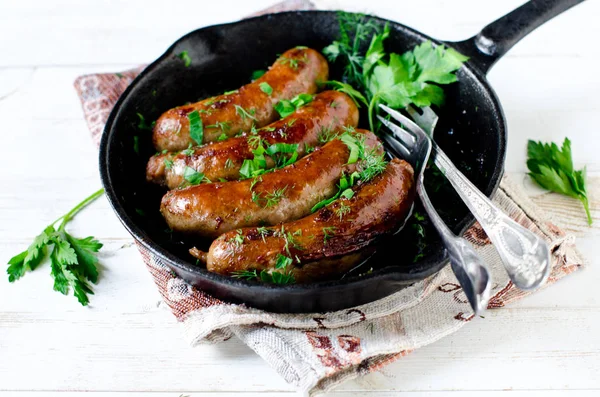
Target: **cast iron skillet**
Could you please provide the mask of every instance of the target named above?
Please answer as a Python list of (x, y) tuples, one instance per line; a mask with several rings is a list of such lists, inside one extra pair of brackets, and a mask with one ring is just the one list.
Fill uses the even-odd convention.
[[(163, 190), (145, 182), (145, 164), (154, 151), (151, 142), (151, 132), (138, 128), (138, 113), (144, 114), (146, 120), (154, 120), (167, 109), (236, 88), (249, 82), (252, 70), (263, 69), (272, 63), (278, 54), (294, 46), (303, 45), (320, 50), (339, 36), (336, 12), (311, 11), (280, 13), (199, 29), (179, 39), (162, 56), (143, 71), (119, 99), (107, 122), (100, 146), (100, 172), (109, 201), (123, 224), (139, 243), (153, 254), (158, 261), (195, 286), (219, 298), (275, 312), (325, 312), (356, 306), (382, 298), (439, 271), (447, 263), (447, 256), (434, 231), (426, 228), (427, 245), (420, 259), (416, 260), (410, 224), (399, 234), (382, 244), (376, 255), (360, 269), (339, 280), (305, 285), (276, 286), (240, 280), (211, 273), (195, 263), (186, 250), (195, 243), (170, 234), (158, 210)], [(506, 148), (506, 125), (501, 106), (485, 75), (492, 65), (518, 41), (538, 26), (583, 0), (533, 0), (484, 28), (477, 36), (461, 42), (443, 43), (398, 23), (378, 18), (372, 18), (378, 24), (390, 23), (391, 34), (386, 43), (387, 51), (401, 53), (426, 40), (453, 47), (471, 58), (458, 73), (459, 82), (446, 87), (447, 103), (440, 109), (441, 123), (436, 130), (436, 140), (462, 171), (487, 195), (492, 195), (498, 186), (502, 175)], [(436, 206), (454, 232), (462, 234), (474, 219), (454, 193), (436, 182), (435, 175), (428, 175), (428, 189)], [(176, 55), (186, 50), (193, 60), (188, 68)], [(341, 69), (332, 64), (331, 79), (341, 79)], [(371, 267), (372, 271), (359, 276)]]

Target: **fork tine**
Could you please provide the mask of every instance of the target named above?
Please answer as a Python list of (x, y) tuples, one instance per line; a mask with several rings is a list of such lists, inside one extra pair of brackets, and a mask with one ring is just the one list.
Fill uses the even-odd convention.
[(415, 123), (428, 133), (431, 138), (432, 136), (439, 118), (437, 115), (429, 106), (421, 108), (423, 114), (420, 114), (413, 105), (409, 105), (406, 110), (409, 114)]
[(399, 141), (389, 134), (386, 133), (381, 134), (381, 138), (396, 152), (397, 156), (403, 159), (408, 159), (412, 156), (410, 150)]
[(379, 107), (385, 111), (393, 118), (398, 121), (411, 132), (417, 137), (421, 134), (425, 133), (420, 127), (407, 117), (403, 115), (399, 112), (388, 107), (384, 105), (380, 104)]
[(413, 147), (416, 143), (416, 138), (410, 133), (402, 128), (398, 126), (378, 115), (377, 117), (384, 125), (390, 129), (397, 139), (403, 142), (406, 146)]

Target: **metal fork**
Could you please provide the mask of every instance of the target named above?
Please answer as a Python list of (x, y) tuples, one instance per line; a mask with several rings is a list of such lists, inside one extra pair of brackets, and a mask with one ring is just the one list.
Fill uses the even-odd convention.
[[(423, 173), (431, 152), (432, 146), (430, 139), (415, 139), (406, 131), (379, 116), (377, 117), (386, 125), (401, 140), (411, 142), (410, 144), (403, 144), (388, 134), (380, 135), (390, 148), (398, 157), (406, 159), (413, 167), (415, 172), (416, 190), (431, 221), (437, 230), (448, 252), (452, 269), (465, 293), (473, 310), (476, 315), (486, 308), (490, 296), (491, 284), (491, 278), (488, 270), (483, 261), (468, 242), (464, 239), (453, 234), (440, 217), (430, 201), (423, 184)], [(386, 111), (390, 108), (383, 107)]]
[[(389, 108), (382, 106), (393, 118), (401, 123), (411, 134), (406, 131), (400, 138), (403, 142), (413, 142), (416, 137), (429, 140), (436, 152), (434, 162), (449, 181), (483, 228), (497, 250), (511, 280), (517, 287), (523, 290), (535, 289), (545, 281), (550, 271), (550, 254), (549, 249), (545, 241), (529, 230), (515, 222), (498, 208), (459, 171), (447, 156), (431, 138), (438, 119), (437, 115), (429, 108), (423, 108), (423, 116), (410, 107), (406, 109), (417, 124), (400, 113)], [(430, 136), (422, 129), (417, 123), (430, 130)]]

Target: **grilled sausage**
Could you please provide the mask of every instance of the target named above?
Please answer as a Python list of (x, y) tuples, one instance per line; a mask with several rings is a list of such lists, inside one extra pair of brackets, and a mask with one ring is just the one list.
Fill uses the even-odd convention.
[[(201, 173), (211, 181), (228, 180), (236, 180), (240, 178), (240, 169), (245, 159), (253, 159), (252, 150), (256, 148), (254, 135), (246, 134), (245, 136), (233, 138), (220, 142), (216, 142), (178, 153), (157, 154), (149, 159), (146, 171), (147, 181), (165, 185), (171, 190), (184, 184), (184, 170), (189, 167)], [(298, 144), (298, 157), (304, 157), (307, 148), (313, 148), (319, 144), (320, 133), (324, 132), (339, 133), (346, 126), (356, 127), (358, 122), (358, 110), (355, 104), (346, 94), (335, 91), (325, 91), (315, 96), (312, 102), (300, 108), (286, 118), (276, 121), (268, 126), (258, 130), (257, 135), (264, 143), (265, 148), (275, 143)], [(267, 168), (274, 167), (273, 159), (267, 156)]]
[[(322, 55), (315, 50), (303, 47), (297, 47), (283, 53), (263, 76), (233, 92), (206, 99), (196, 103), (177, 107), (166, 112), (159, 117), (153, 130), (153, 143), (157, 150), (183, 150), (190, 144), (196, 144), (190, 135), (190, 124), (187, 116), (195, 110), (199, 112), (204, 128), (203, 143), (216, 141), (222, 134), (231, 137), (242, 131), (248, 131), (253, 124), (257, 127), (265, 126), (279, 117), (273, 106), (282, 99), (288, 100), (301, 93), (315, 93), (317, 89), (317, 82), (328, 80), (328, 64)], [(261, 90), (261, 83), (267, 83), (272, 90), (270, 94)]]
[(355, 187), (356, 194), (350, 199), (340, 199), (305, 218), (278, 226), (263, 228), (246, 228), (224, 234), (213, 242), (207, 254), (195, 249), (190, 250), (191, 254), (206, 262), (208, 270), (225, 275), (260, 275), (263, 270), (273, 277), (273, 273), (289, 274), (299, 283), (338, 277), (357, 265), (373, 252), (373, 243), (383, 235), (394, 232), (402, 223), (410, 210), (414, 197), (413, 169), (406, 161), (394, 159), (387, 166), (384, 172), (371, 181)]
[[(228, 231), (247, 226), (272, 225), (300, 218), (309, 214), (315, 204), (334, 195), (337, 189), (336, 185), (340, 179), (343, 172), (351, 173), (356, 169), (357, 163), (347, 165), (351, 151), (346, 144), (338, 139), (334, 139), (307, 156), (288, 166), (252, 179), (238, 181), (203, 184), (167, 192), (161, 201), (161, 213), (172, 230), (214, 238)], [(382, 152), (381, 143), (373, 133), (366, 131), (356, 132), (365, 138), (364, 146)]]

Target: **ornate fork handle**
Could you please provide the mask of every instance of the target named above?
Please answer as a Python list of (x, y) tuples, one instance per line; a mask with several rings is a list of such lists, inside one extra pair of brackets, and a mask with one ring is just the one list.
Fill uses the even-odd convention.
[(528, 290), (536, 288), (544, 282), (550, 272), (550, 253), (546, 242), (538, 236), (514, 221), (502, 212), (461, 173), (441, 149), (434, 142), (434, 147), (436, 151), (435, 163), (452, 185), (483, 228), (501, 257), (510, 278), (517, 287), (524, 290)]
[(486, 309), (490, 297), (491, 287), (491, 279), (485, 264), (470, 244), (464, 238), (456, 236), (445, 224), (433, 206), (426, 192), (421, 178), (417, 183), (417, 192), (430, 219), (440, 236), (448, 253), (452, 269), (460, 284), (476, 315)]

